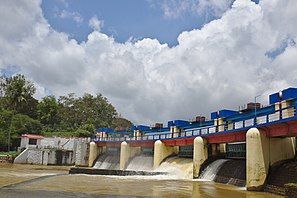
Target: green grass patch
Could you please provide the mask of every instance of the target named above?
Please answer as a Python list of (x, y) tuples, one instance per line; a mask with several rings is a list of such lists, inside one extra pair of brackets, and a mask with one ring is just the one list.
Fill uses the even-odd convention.
[(20, 152), (18, 151), (12, 151), (8, 152), (0, 152), (0, 156), (5, 156), (9, 155), (13, 157), (14, 158), (20, 154)]

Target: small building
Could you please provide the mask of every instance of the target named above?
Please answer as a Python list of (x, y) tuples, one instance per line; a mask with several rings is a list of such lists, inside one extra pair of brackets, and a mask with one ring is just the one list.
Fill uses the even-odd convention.
[(88, 149), (90, 138), (75, 138), (53, 137), (45, 137), (40, 135), (30, 134), (21, 134), (21, 141), (19, 149), (23, 153), (21, 153), (14, 159), (14, 163), (26, 164), (61, 165), (72, 165), (83, 166), (87, 165), (88, 159)]
[(44, 137), (40, 135), (32, 134), (22, 134), (21, 136), (21, 140), (20, 147), (19, 147), (21, 150), (26, 148), (30, 148), (34, 147), (32, 148), (37, 148), (41, 146), (41, 141)]

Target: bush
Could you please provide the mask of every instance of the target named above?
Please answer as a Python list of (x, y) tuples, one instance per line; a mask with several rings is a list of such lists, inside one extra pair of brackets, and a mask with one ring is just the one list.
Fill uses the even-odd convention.
[(78, 137), (90, 137), (92, 134), (93, 133), (86, 130), (80, 128), (75, 131), (75, 136)]

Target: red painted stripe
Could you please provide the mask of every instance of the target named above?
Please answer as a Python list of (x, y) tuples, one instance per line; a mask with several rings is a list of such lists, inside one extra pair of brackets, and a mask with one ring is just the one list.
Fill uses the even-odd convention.
[(215, 134), (212, 136), (207, 136), (206, 138), (209, 144), (210, 143), (227, 143), (236, 142), (245, 141), (246, 139), (246, 132), (244, 131), (239, 132), (226, 134)]
[(135, 147), (141, 147), (150, 148), (154, 147), (154, 141), (142, 141), (140, 142), (135, 141), (131, 142), (128, 142), (130, 146)]

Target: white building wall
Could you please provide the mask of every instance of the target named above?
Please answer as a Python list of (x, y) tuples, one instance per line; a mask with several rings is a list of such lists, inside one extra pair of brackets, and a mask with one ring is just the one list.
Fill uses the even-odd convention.
[(73, 138), (47, 137), (42, 139), (38, 139), (36, 143), (40, 146), (29, 145), (29, 138), (25, 137), (21, 139), (21, 148), (28, 148), (25, 152), (20, 155), (16, 158), (16, 163), (42, 164), (44, 165), (51, 164), (57, 164), (56, 154), (56, 150), (63, 150), (62, 164), (74, 164), (79, 166), (83, 166), (87, 165), (88, 159), (88, 149), (90, 138)]

